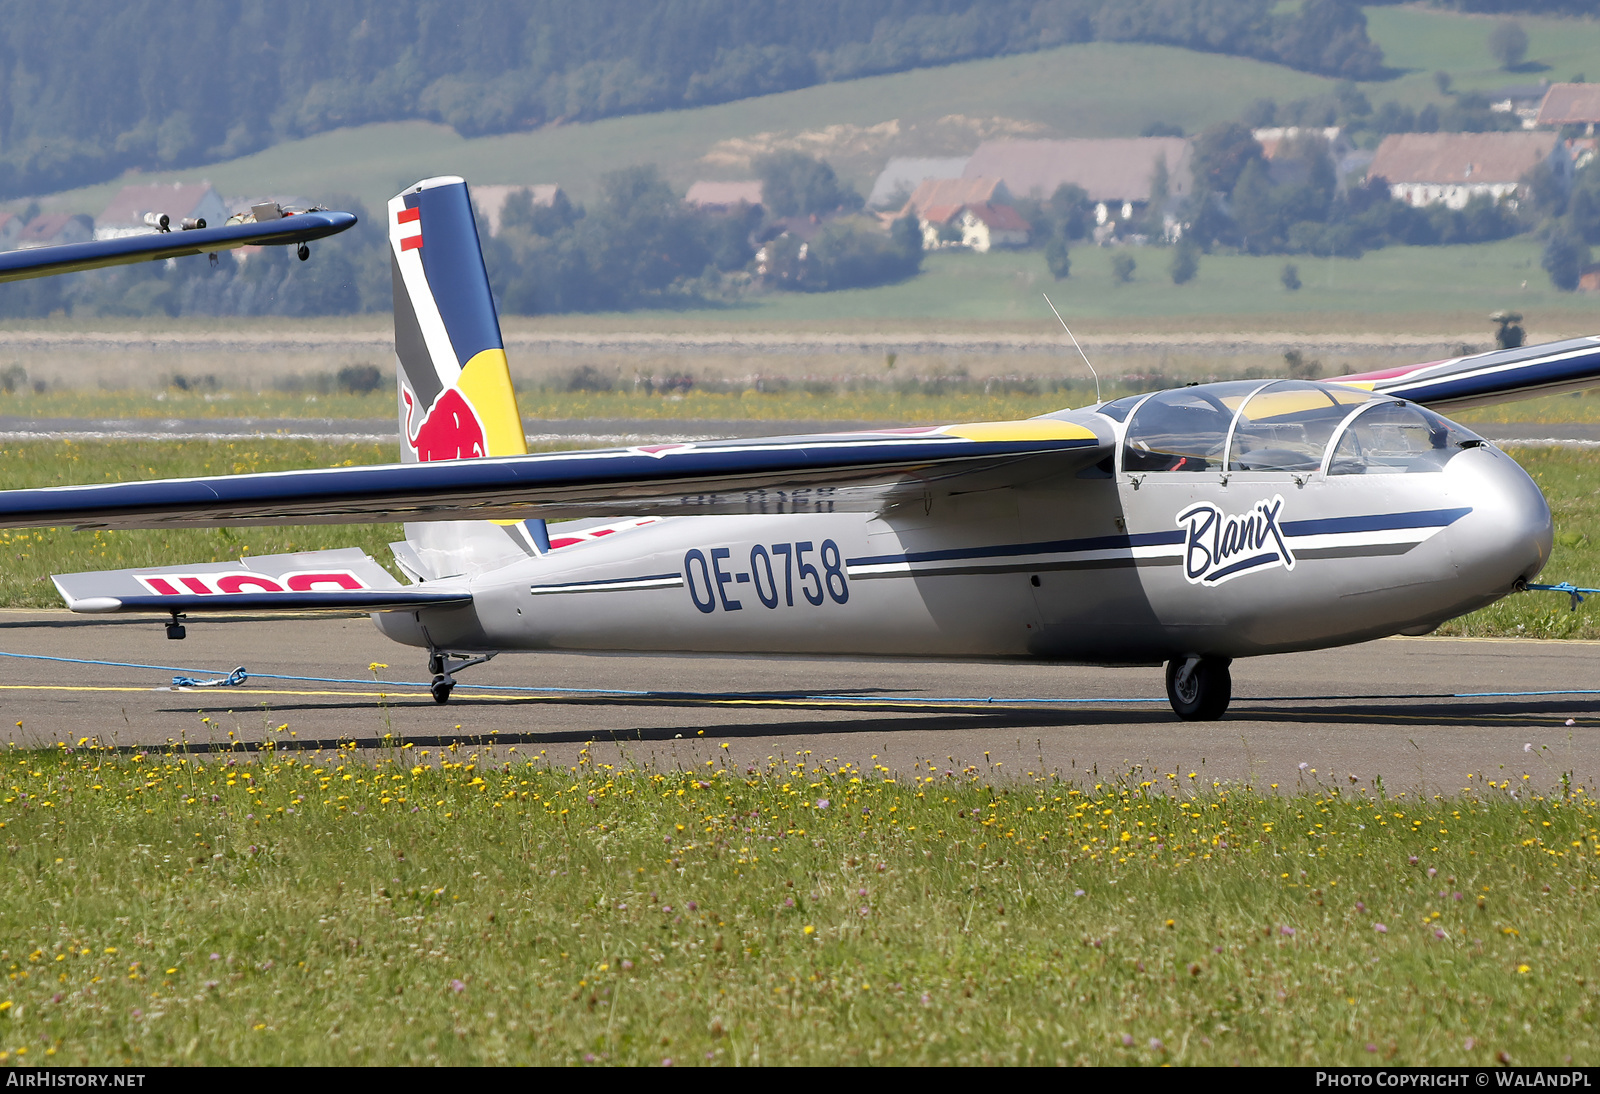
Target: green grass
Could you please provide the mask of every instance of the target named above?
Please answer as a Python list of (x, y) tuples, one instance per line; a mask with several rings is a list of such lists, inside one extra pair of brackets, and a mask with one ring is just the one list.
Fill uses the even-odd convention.
[[(1545, 583), (1570, 582), (1580, 587), (1600, 588), (1600, 451), (1551, 448), (1510, 450), (1510, 454), (1530, 473), (1543, 491), (1553, 514), (1556, 536), (1552, 557), (1539, 580)], [(1507, 597), (1489, 607), (1442, 625), (1437, 633), (1449, 635), (1600, 639), (1600, 602), (1592, 602), (1572, 611), (1567, 598), (1548, 593), (1525, 593)]]
[[(62, 604), (49, 575), (72, 572), (232, 560), (247, 554), (257, 555), (357, 546), (392, 569), (392, 556), (387, 544), (403, 537), (399, 524), (371, 525), (76, 532), (65, 528), (0, 530), (0, 604), (11, 606), (58, 607)], [(391, 448), (372, 444), (346, 445), (284, 441), (233, 444), (222, 442), (68, 442), (64, 441), (0, 445), (0, 489), (102, 482), (393, 462), (397, 457)]]
[(242, 391), (185, 392), (174, 389), (122, 391), (50, 389), (43, 392), (23, 391), (0, 395), (0, 415), (39, 418), (147, 419), (301, 418), (366, 419), (389, 418), (396, 413), (395, 398), (387, 384), (383, 390), (364, 395), (342, 394), (309, 395), (271, 391), (258, 392)]
[(1365, 8), (1370, 36), (1384, 50), (1386, 63), (1409, 74), (1389, 85), (1404, 93), (1393, 94), (1370, 85), (1364, 88), (1373, 100), (1392, 97), (1416, 103), (1438, 99), (1431, 75), (1436, 71), (1450, 72), (1456, 89), (1492, 89), (1512, 84), (1537, 83), (1541, 78), (1561, 83), (1580, 73), (1592, 81), (1600, 81), (1600, 20), (1518, 15), (1512, 17), (1528, 34), (1529, 46), (1524, 64), (1515, 73), (1502, 70), (1488, 51), (1487, 40), (1494, 27), (1506, 17), (1468, 16), (1410, 5)]
[[(1206, 322), (1215, 316), (1273, 316), (1293, 331), (1305, 317), (1330, 313), (1346, 317), (1352, 335), (1389, 327), (1385, 317), (1432, 313), (1434, 332), (1453, 323), (1466, 330), (1488, 329), (1488, 312), (1511, 307), (1529, 316), (1531, 340), (1542, 338), (1540, 324), (1590, 330), (1598, 319), (1591, 296), (1554, 290), (1539, 264), (1539, 243), (1526, 237), (1492, 243), (1449, 247), (1395, 247), (1369, 252), (1358, 259), (1215, 254), (1202, 258), (1198, 275), (1186, 285), (1173, 285), (1168, 272), (1172, 250), (1158, 247), (1104, 248), (1083, 245), (1072, 251), (1072, 275), (1059, 283), (1050, 276), (1038, 251), (931, 254), (922, 274), (911, 280), (877, 288), (825, 294), (770, 293), (726, 309), (673, 314), (714, 325), (722, 316), (752, 315), (773, 324), (813, 322), (828, 318), (964, 319), (1032, 326), (1046, 309), (1040, 295), (1047, 292), (1069, 321), (1165, 320)], [(1111, 273), (1112, 259), (1123, 252), (1136, 259), (1133, 282), (1119, 285)], [(1303, 287), (1290, 293), (1279, 279), (1286, 261), (1296, 264)]]
[[(1, 957), (10, 980), (0, 1000), (0, 1061), (10, 1064), (996, 1064), (1556, 1064), (1600, 1061), (1596, 809), (1582, 788), (1542, 796), (1521, 779), (1465, 775), (1453, 796), (1418, 797), (1313, 781), (1293, 789), (1200, 785), (1178, 770), (1082, 788), (1037, 775), (991, 786), (978, 770), (856, 768), (795, 757), (667, 771), (584, 762), (566, 769), (511, 749), (302, 753), (117, 755), (80, 738), (51, 753), (14, 752), (3, 759)], [(264, 712), (268, 739), (291, 743), (293, 727)], [(227, 738), (196, 715), (187, 739)]]
[(1600, 391), (1589, 390), (1490, 406), (1471, 408), (1450, 412), (1448, 416), (1463, 423), (1540, 423), (1553, 424), (1600, 422)]

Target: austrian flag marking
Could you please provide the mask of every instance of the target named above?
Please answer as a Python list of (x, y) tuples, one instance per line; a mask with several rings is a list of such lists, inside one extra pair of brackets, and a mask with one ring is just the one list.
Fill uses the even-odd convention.
[(400, 236), (400, 249), (403, 251), (422, 248), (423, 242), (420, 220), (420, 208), (408, 208), (400, 211), (397, 215), (397, 224), (404, 230), (407, 225), (415, 225), (415, 234)]

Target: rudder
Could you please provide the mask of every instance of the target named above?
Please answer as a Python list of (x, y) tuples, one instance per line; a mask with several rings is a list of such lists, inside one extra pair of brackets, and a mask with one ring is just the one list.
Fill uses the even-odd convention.
[(527, 448), (467, 188), (461, 177), (447, 176), (420, 181), (392, 199), (388, 205), (402, 461), (409, 462), (526, 454)]

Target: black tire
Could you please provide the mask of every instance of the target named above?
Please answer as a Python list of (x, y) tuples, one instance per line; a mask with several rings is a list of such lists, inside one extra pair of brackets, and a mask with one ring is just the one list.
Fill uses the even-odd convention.
[(1174, 711), (1181, 720), (1206, 721), (1220, 719), (1226, 711), (1231, 700), (1231, 675), (1229, 670), (1230, 660), (1225, 658), (1206, 657), (1199, 659), (1180, 694), (1178, 683), (1179, 671), (1185, 662), (1180, 658), (1169, 662), (1166, 669), (1166, 684), (1169, 701)]
[(442, 705), (448, 702), (454, 685), (454, 681), (443, 677), (436, 677), (431, 684), (430, 690), (435, 703)]

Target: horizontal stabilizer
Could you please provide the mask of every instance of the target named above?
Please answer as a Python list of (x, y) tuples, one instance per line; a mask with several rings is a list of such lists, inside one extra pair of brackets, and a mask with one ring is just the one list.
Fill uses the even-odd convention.
[(460, 586), (434, 585), (404, 587), (364, 552), (352, 549), (253, 557), (234, 562), (90, 572), (54, 576), (54, 582), (71, 610), (82, 613), (245, 611), (369, 611), (403, 609), (469, 603), (472, 595)]
[(1600, 338), (1584, 337), (1339, 377), (1332, 381), (1408, 400), (1436, 409), (1451, 410), (1600, 387)]
[(255, 245), (285, 245), (307, 243), (345, 231), (357, 223), (355, 215), (346, 212), (322, 211), (292, 214), (265, 222), (152, 233), (0, 253), (0, 281), (12, 281), (80, 271), (108, 266), (196, 255)]
[(464, 590), (417, 591), (401, 589), (388, 591), (328, 592), (241, 593), (215, 596), (192, 594), (162, 595), (138, 595), (123, 597), (90, 597), (69, 601), (70, 611), (88, 614), (103, 614), (125, 612), (167, 613), (226, 612), (330, 612), (406, 610), (468, 604), (473, 600), (471, 594)]

